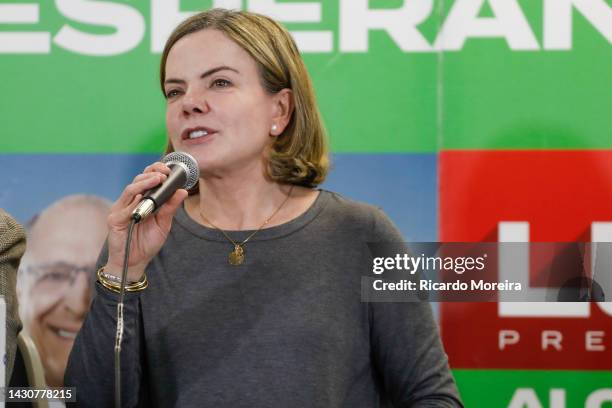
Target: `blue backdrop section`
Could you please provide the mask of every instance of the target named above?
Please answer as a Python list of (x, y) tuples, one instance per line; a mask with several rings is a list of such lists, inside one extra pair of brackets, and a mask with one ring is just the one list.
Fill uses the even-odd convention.
[[(408, 241), (437, 241), (437, 156), (433, 154), (335, 154), (332, 159), (332, 169), (328, 179), (322, 187), (339, 193), (347, 197), (379, 206), (391, 217)], [(147, 165), (158, 159), (159, 155), (141, 154), (35, 154), (0, 154), (0, 162), (3, 174), (0, 180), (0, 206), (24, 224), (34, 215), (61, 197), (77, 193), (95, 194), (114, 201), (127, 183)]]
[(437, 195), (437, 154), (404, 153), (402, 154), (337, 154), (332, 157), (332, 168), (329, 176), (323, 187), (337, 192), (345, 196), (381, 207), (390, 217), (398, 227), (407, 241), (419, 242), (434, 242), (438, 240)]
[(101, 154), (4, 154), (0, 156), (0, 163), (4, 171), (0, 183), (0, 206), (22, 223), (27, 222), (30, 218), (55, 201), (67, 195), (78, 193), (95, 194), (113, 201), (117, 198), (126, 184), (148, 164), (158, 159), (160, 155)]

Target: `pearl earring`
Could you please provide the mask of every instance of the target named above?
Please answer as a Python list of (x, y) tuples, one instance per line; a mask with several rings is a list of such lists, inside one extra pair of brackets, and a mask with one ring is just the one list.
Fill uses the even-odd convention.
[(277, 130), (277, 125), (275, 124), (273, 124), (271, 128), (271, 131), (274, 132)]

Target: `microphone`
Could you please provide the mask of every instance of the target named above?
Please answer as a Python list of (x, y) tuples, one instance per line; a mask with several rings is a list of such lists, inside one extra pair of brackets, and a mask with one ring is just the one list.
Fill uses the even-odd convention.
[(166, 164), (171, 170), (166, 180), (160, 185), (144, 193), (143, 198), (132, 214), (132, 219), (137, 223), (152, 213), (161, 206), (180, 188), (189, 189), (193, 188), (198, 181), (199, 177), (199, 168), (195, 159), (190, 155), (184, 152), (172, 152), (162, 158), (161, 162)]

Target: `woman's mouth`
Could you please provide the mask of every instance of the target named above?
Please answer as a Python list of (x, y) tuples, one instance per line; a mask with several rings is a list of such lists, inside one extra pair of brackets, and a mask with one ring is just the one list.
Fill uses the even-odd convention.
[(199, 126), (200, 127), (189, 128), (184, 130), (181, 134), (181, 139), (184, 140), (194, 140), (192, 141), (204, 139), (213, 134), (218, 132), (215, 130), (210, 128)]
[(197, 130), (189, 133), (188, 138), (191, 139), (196, 139), (201, 137), (206, 136), (209, 134), (208, 131), (202, 130)]

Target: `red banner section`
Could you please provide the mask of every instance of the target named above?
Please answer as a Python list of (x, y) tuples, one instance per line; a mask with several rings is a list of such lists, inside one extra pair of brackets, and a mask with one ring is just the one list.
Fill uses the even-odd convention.
[[(600, 151), (445, 151), (440, 154), (440, 240), (444, 242), (463, 241), (498, 241), (498, 225), (502, 222), (528, 222), (528, 239), (533, 242), (550, 242), (589, 241), (592, 222), (612, 221), (612, 150)], [(499, 304), (443, 303), (441, 307), (442, 335), (452, 368), (573, 369), (612, 370), (612, 308), (610, 304), (580, 303), (555, 305), (536, 303), (505, 308)], [(551, 279), (537, 279), (532, 270), (528, 271), (533, 287), (541, 286)], [(578, 262), (581, 254), (561, 254)], [(530, 259), (530, 269), (534, 269), (534, 260)]]

